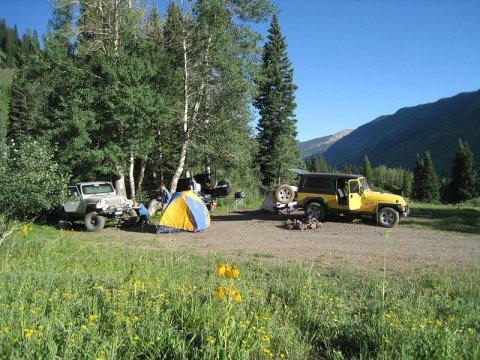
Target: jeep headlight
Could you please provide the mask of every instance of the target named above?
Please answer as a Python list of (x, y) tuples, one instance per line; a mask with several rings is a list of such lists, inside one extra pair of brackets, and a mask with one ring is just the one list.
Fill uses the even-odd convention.
[(108, 206), (108, 201), (107, 203), (106, 199), (101, 199), (103, 200), (99, 200), (96, 204), (96, 208), (99, 209), (107, 208)]
[(132, 199), (128, 199), (127, 202), (127, 204), (129, 207), (133, 207), (134, 203)]

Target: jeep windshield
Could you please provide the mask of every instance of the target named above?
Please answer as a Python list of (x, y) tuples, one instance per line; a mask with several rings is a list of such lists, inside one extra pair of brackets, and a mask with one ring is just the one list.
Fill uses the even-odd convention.
[(113, 193), (115, 191), (114, 190), (111, 184), (107, 183), (102, 183), (104, 184), (93, 184), (83, 185), (82, 188), (82, 193), (86, 195), (97, 194), (109, 193)]
[(361, 185), (364, 191), (370, 189), (369, 185), (367, 181), (364, 177), (362, 177), (359, 179), (361, 183)]

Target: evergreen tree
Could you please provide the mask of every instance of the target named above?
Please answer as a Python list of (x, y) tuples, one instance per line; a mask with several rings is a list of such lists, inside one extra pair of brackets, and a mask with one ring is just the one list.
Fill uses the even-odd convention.
[(14, 78), (12, 83), (11, 96), (9, 106), (9, 119), (7, 127), (7, 137), (16, 143), (21, 144), (31, 139), (32, 135), (32, 119), (31, 112), (28, 105), (27, 92), (24, 79), (24, 73), (21, 69), (18, 74)]
[(308, 171), (315, 172), (328, 172), (329, 170), (328, 165), (325, 158), (322, 154), (318, 155), (312, 155), (305, 159), (305, 165)]
[(329, 172), (330, 170), (327, 162), (322, 153), (318, 158), (316, 171), (319, 172)]
[(425, 176), (426, 174), (425, 183), (425, 187), (424, 200), (425, 202), (434, 203), (439, 201), (440, 197), (440, 185), (437, 174), (436, 174), (431, 156), (429, 151), (425, 151), (424, 158)]
[(423, 160), (421, 160), (417, 152), (416, 160), (413, 173), (413, 182), (412, 186), (411, 195), (412, 199), (416, 200), (423, 201), (424, 197), (425, 179), (426, 178), (424, 165)]
[(253, 104), (259, 111), (260, 117), (257, 127), (258, 133), (259, 151), (256, 159), (262, 175), (262, 184), (265, 189), (271, 188), (275, 183), (279, 183), (288, 168), (297, 164), (299, 160), (299, 152), (297, 148), (297, 140), (296, 121), (294, 113), (296, 106), (294, 93), (297, 87), (293, 82), (293, 70), (287, 54), (287, 45), (285, 39), (282, 35), (277, 16), (274, 14), (267, 41), (264, 46), (263, 61), (260, 75), (257, 81), (259, 94)]
[(403, 169), (402, 188), (402, 192), (403, 196), (408, 197), (411, 195), (412, 187), (412, 175), (410, 171), (406, 169), (404, 171)]
[(368, 183), (372, 183), (374, 179), (373, 178), (373, 170), (367, 155), (365, 155), (363, 162), (363, 166), (362, 173), (366, 179)]
[(435, 172), (433, 164), (429, 151), (426, 151), (424, 155), (424, 159), (420, 160), (418, 153), (414, 171), (414, 178), (412, 188), (412, 199), (424, 202), (438, 202), (440, 198), (440, 186), (436, 172)]
[(473, 153), (470, 149), (467, 143), (463, 143), (460, 139), (456, 149), (454, 158), (452, 164), (452, 168), (451, 181), (449, 185), (449, 192), (448, 190), (449, 199), (448, 200), (455, 203), (467, 200), (473, 198), (477, 195), (476, 190), (476, 175), (473, 167), (474, 161)]

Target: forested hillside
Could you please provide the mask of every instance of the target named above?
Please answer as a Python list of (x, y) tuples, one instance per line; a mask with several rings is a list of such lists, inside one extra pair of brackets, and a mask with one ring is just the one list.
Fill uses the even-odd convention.
[(28, 29), (20, 38), (16, 25), (13, 28), (9, 27), (4, 19), (0, 19), (0, 68), (4, 69), (7, 68), (11, 69), (20, 67), (25, 63), (25, 59), (40, 48), (37, 31), (32, 32)]
[(392, 167), (414, 168), (417, 153), (422, 155), (425, 151), (429, 151), (436, 171), (440, 176), (451, 177), (452, 162), (459, 139), (467, 143), (475, 155), (476, 166), (480, 165), (480, 91), (463, 93), (431, 103), (400, 109), (394, 115), (382, 116), (360, 127), (334, 144), (323, 154), (329, 165), (340, 168), (344, 163), (355, 164), (361, 164), (366, 154), (374, 167), (381, 164)]
[(24, 60), (36, 52), (40, 47), (37, 34), (34, 30), (33, 35), (29, 29), (20, 38), (18, 32), (17, 27), (10, 28), (4, 19), (0, 19), (0, 144), (3, 144), (5, 139), (8, 114), (8, 101), (12, 77), (15, 69), (22, 66), (26, 61)]

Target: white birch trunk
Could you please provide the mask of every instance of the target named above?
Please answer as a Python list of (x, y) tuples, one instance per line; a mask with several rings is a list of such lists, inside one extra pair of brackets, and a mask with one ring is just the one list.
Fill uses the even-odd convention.
[(189, 105), (189, 88), (188, 86), (189, 78), (188, 59), (187, 32), (185, 28), (183, 30), (183, 39), (182, 43), (183, 53), (183, 79), (184, 83), (183, 96), (184, 94), (183, 103), (183, 108), (182, 123), (183, 127), (184, 139), (181, 150), (179, 162), (176, 169), (171, 181), (170, 188), (171, 193), (175, 192), (177, 185), (179, 179), (183, 171), (186, 159), (189, 141), (188, 113)]
[(144, 179), (145, 175), (146, 165), (147, 162), (146, 159), (142, 159), (141, 162), (140, 172), (138, 180), (137, 191), (137, 193), (140, 193), (142, 189)]
[(134, 159), (135, 161), (133, 154), (130, 155), (129, 168), (129, 176), (130, 194), (130, 198), (134, 198), (136, 194), (135, 192), (135, 188), (134, 169)]

